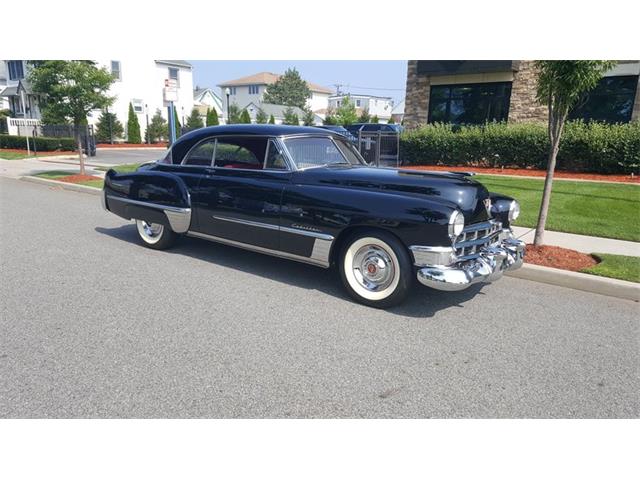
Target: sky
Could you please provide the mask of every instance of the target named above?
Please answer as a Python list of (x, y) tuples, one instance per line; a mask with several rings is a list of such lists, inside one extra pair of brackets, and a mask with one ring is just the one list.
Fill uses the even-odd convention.
[(396, 103), (404, 99), (406, 82), (406, 61), (323, 61), (319, 60), (289, 61), (200, 61), (188, 60), (193, 65), (194, 81), (194, 86), (214, 88), (216, 92), (220, 94), (218, 83), (265, 71), (276, 73), (283, 73), (288, 68), (295, 66), (305, 80), (331, 88), (335, 90), (335, 84), (342, 84), (341, 91), (354, 94), (358, 93), (392, 97)]

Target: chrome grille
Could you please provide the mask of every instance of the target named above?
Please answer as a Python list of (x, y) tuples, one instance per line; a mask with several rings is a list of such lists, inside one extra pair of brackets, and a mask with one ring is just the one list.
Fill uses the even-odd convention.
[(464, 260), (474, 258), (478, 256), (481, 249), (497, 242), (502, 228), (502, 223), (491, 219), (490, 221), (473, 224), (466, 226), (463, 231), (456, 239), (454, 243), (454, 249), (459, 260)]

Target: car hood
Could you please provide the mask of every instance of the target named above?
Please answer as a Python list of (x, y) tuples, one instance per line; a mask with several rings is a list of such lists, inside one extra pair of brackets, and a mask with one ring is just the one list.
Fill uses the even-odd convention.
[(458, 173), (432, 172), (421, 170), (416, 170), (385, 168), (377, 168), (362, 166), (326, 166), (328, 167), (312, 168), (296, 172), (294, 181), (299, 184), (375, 190), (411, 196), (427, 197), (431, 200), (449, 203), (461, 210), (465, 217), (466, 223), (473, 223), (489, 219), (484, 200), (489, 199), (489, 193), (483, 185), (473, 180), (467, 175)]

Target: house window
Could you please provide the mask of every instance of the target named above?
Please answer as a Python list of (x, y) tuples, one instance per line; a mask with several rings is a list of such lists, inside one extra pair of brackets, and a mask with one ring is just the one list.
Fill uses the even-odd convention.
[(457, 124), (481, 124), (494, 121), (499, 122), (507, 120), (508, 116), (511, 87), (511, 82), (447, 85), (432, 86), (430, 91), (429, 106), (429, 123), (437, 122)]
[(361, 105), (361, 101), (362, 100), (358, 99), (356, 101), (356, 107), (360, 107)]
[(24, 78), (24, 74), (23, 61), (21, 60), (12, 60), (7, 62), (8, 66), (9, 74), (9, 80), (19, 80)]
[(251, 95), (255, 95), (259, 94), (259, 86), (257, 85), (249, 85), (249, 94)]
[(229, 91), (230, 95), (236, 95), (236, 89), (237, 91), (236, 87), (229, 87)]
[(610, 123), (629, 123), (631, 119), (638, 81), (638, 75), (631, 76), (619, 76), (602, 78), (596, 87), (591, 91), (584, 95), (575, 108), (569, 114), (569, 119), (581, 119), (587, 121), (598, 121)]
[(113, 78), (118, 81), (121, 81), (121, 70), (120, 61), (111, 61), (111, 73)]
[(169, 67), (168, 69), (169, 79), (175, 81), (177, 86), (179, 87), (179, 68)]

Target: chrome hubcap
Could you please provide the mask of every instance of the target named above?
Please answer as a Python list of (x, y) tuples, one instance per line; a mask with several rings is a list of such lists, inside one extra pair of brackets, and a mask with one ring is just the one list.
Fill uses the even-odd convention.
[(142, 221), (142, 224), (145, 234), (152, 238), (156, 237), (162, 233), (162, 228), (164, 227), (160, 224), (149, 223), (145, 221)]
[(388, 287), (393, 281), (395, 274), (395, 266), (390, 256), (386, 251), (379, 247), (374, 245), (366, 245), (358, 250), (353, 258), (353, 263), (352, 267), (355, 278), (363, 287), (370, 291), (381, 291)]

